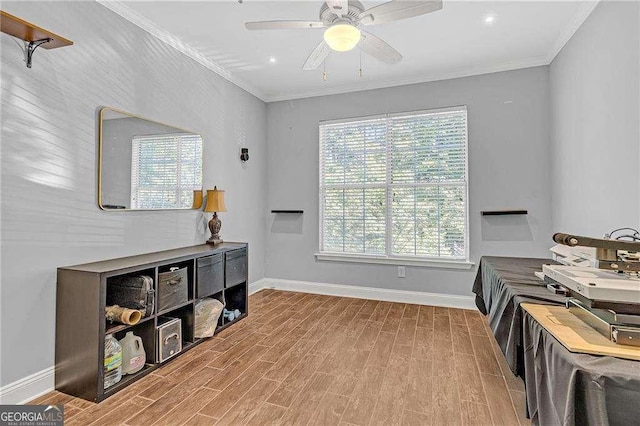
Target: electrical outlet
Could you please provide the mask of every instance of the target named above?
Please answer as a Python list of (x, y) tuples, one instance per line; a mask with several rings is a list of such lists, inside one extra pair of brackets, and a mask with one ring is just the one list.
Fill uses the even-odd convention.
[(397, 275), (399, 278), (405, 278), (405, 267), (403, 266), (398, 266), (398, 270)]

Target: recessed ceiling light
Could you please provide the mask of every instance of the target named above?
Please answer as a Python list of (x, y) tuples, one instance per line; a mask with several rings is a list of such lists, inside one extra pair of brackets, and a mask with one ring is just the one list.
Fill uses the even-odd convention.
[(274, 57), (272, 56), (268, 58), (268, 60), (270, 64), (274, 64), (277, 63), (277, 59)]
[(485, 16), (484, 21), (485, 24), (490, 25), (496, 22), (496, 16), (491, 14), (492, 15), (489, 15)]

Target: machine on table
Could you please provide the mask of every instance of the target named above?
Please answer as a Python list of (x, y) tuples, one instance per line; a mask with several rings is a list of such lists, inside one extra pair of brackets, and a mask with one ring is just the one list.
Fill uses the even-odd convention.
[(566, 288), (571, 296), (567, 302), (567, 308), (576, 316), (615, 343), (640, 347), (640, 257), (640, 242), (608, 239), (600, 239), (557, 233), (553, 238), (556, 243), (571, 247), (588, 247), (595, 248), (595, 252), (588, 250), (581, 253), (553, 250), (556, 255), (556, 259), (566, 265), (543, 265), (544, 282)]

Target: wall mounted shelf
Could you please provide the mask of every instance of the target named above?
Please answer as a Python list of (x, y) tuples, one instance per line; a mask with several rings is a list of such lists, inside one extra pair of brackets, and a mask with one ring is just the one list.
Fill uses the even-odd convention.
[(271, 210), (271, 213), (278, 214), (303, 214), (303, 210)]
[(22, 40), (27, 44), (26, 51), (27, 61), (27, 67), (31, 68), (33, 54), (38, 45), (46, 49), (53, 49), (73, 45), (72, 41), (42, 28), (22, 19), (12, 15), (4, 11), (0, 11), (0, 31)]
[(528, 214), (528, 210), (496, 210), (494, 211), (483, 211), (481, 212), (482, 216), (492, 216), (511, 215), (524, 215)]

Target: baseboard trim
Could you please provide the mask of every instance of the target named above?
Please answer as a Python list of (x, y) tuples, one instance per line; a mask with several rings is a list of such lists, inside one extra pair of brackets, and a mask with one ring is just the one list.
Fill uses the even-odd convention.
[(55, 383), (54, 376), (54, 366), (43, 370), (4, 386), (0, 388), (0, 404), (8, 405), (23, 404), (31, 400), (54, 390)]
[(250, 295), (255, 293), (263, 289), (268, 287), (268, 279), (264, 278), (249, 284), (248, 288), (250, 289), (248, 290)]
[(269, 278), (265, 278), (250, 285), (250, 294), (254, 293), (265, 288), (269, 288), (286, 291), (293, 291), (307, 293), (385, 301), (466, 309), (476, 310), (474, 298), (470, 296), (464, 296), (434, 293), (387, 289), (346, 285)]

